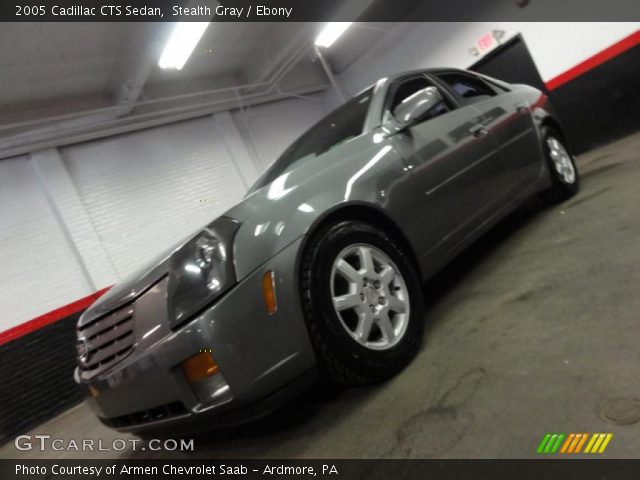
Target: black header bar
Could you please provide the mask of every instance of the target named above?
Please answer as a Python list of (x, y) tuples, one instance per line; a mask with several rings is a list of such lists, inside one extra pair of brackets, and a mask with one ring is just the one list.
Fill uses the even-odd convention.
[(417, 479), (468, 480), (480, 479), (501, 480), (539, 480), (572, 479), (589, 480), (614, 479), (618, 480), (637, 479), (640, 472), (640, 460), (560, 460), (550, 459), (528, 460), (316, 460), (166, 460), (149, 460), (0, 460), (0, 476), (3, 480), (24, 479), (126, 479), (212, 479), (216, 478), (242, 480), (274, 479), (359, 480)]
[(126, 22), (130, 21), (143, 22), (207, 21), (224, 22), (310, 22), (343, 21), (379, 22), (398, 21), (422, 22), (473, 21), (632, 21), (640, 20), (640, 1), (635, 0), (392, 0), (219, 0), (69, 0), (3, 0), (0, 4), (0, 22)]

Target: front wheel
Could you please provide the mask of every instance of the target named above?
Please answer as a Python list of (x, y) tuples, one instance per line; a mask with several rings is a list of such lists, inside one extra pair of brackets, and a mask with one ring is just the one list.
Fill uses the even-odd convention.
[(365, 385), (385, 380), (399, 371), (415, 356), (422, 336), (424, 317), (420, 282), (411, 261), (394, 240), (382, 230), (361, 222), (347, 221), (326, 228), (312, 239), (302, 259), (302, 300), (310, 336), (316, 352), (320, 369), (326, 378), (338, 383), (350, 385)]
[(579, 176), (573, 156), (570, 154), (563, 138), (558, 132), (551, 128), (543, 126), (542, 131), (543, 149), (547, 163), (551, 182), (551, 186), (542, 193), (543, 198), (550, 203), (555, 203), (569, 198), (577, 193), (579, 188)]

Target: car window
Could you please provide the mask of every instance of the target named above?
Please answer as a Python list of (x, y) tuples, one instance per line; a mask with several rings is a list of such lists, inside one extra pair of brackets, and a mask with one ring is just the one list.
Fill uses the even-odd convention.
[(403, 101), (418, 91), (433, 85), (425, 77), (417, 77), (403, 82), (399, 84), (394, 93), (389, 108), (392, 111)]
[(471, 102), (480, 101), (495, 96), (496, 92), (482, 80), (469, 75), (457, 73), (445, 73), (437, 75), (437, 77), (446, 84), (459, 96)]
[[(393, 112), (396, 107), (406, 99), (420, 90), (433, 86), (439, 88), (426, 78), (421, 76), (404, 81), (400, 83), (392, 94), (391, 100), (388, 106), (388, 111)], [(452, 106), (444, 100), (435, 108), (425, 114), (421, 121), (425, 121), (450, 111)]]
[(369, 89), (350, 100), (340, 107), (325, 117), (308, 130), (281, 155), (251, 189), (250, 192), (270, 183), (276, 178), (286, 172), (296, 163), (305, 158), (318, 156), (362, 134), (372, 94), (373, 89)]

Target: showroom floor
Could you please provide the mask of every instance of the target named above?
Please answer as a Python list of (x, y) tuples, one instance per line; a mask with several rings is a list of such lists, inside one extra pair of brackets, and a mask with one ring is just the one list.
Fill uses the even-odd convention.
[[(423, 347), (414, 362), (399, 376), (376, 388), (311, 392), (282, 411), (259, 423), (196, 438), (196, 450), (190, 457), (360, 458), (478, 457), (482, 458), (535, 457), (537, 446), (546, 432), (613, 432), (605, 457), (637, 457), (640, 445), (640, 391), (640, 352), (637, 347), (640, 330), (640, 213), (638, 191), (640, 183), (640, 134), (580, 157), (582, 193), (562, 205), (544, 209), (532, 205), (506, 220), (424, 287), (429, 306)], [(64, 438), (101, 438), (109, 442), (119, 435), (102, 426), (83, 404), (32, 431)], [(43, 457), (40, 452), (18, 452), (11, 443), (0, 448), (0, 457)], [(94, 456), (159, 456), (167, 453), (129, 452), (96, 452)], [(50, 457), (80, 457), (88, 455), (71, 452), (50, 452)]]

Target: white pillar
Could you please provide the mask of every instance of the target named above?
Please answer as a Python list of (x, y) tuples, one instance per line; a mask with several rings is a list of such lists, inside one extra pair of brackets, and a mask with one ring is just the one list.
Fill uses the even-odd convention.
[(90, 289), (95, 291), (113, 284), (118, 280), (118, 276), (111, 260), (100, 239), (69, 175), (59, 151), (55, 148), (35, 152), (30, 154), (30, 159), (38, 180), (67, 239), (82, 268)]
[(226, 111), (214, 114), (212, 118), (216, 135), (223, 143), (227, 152), (246, 188), (247, 189), (256, 181), (260, 173), (257, 168), (255, 161), (250, 153), (240, 132), (230, 112)]

